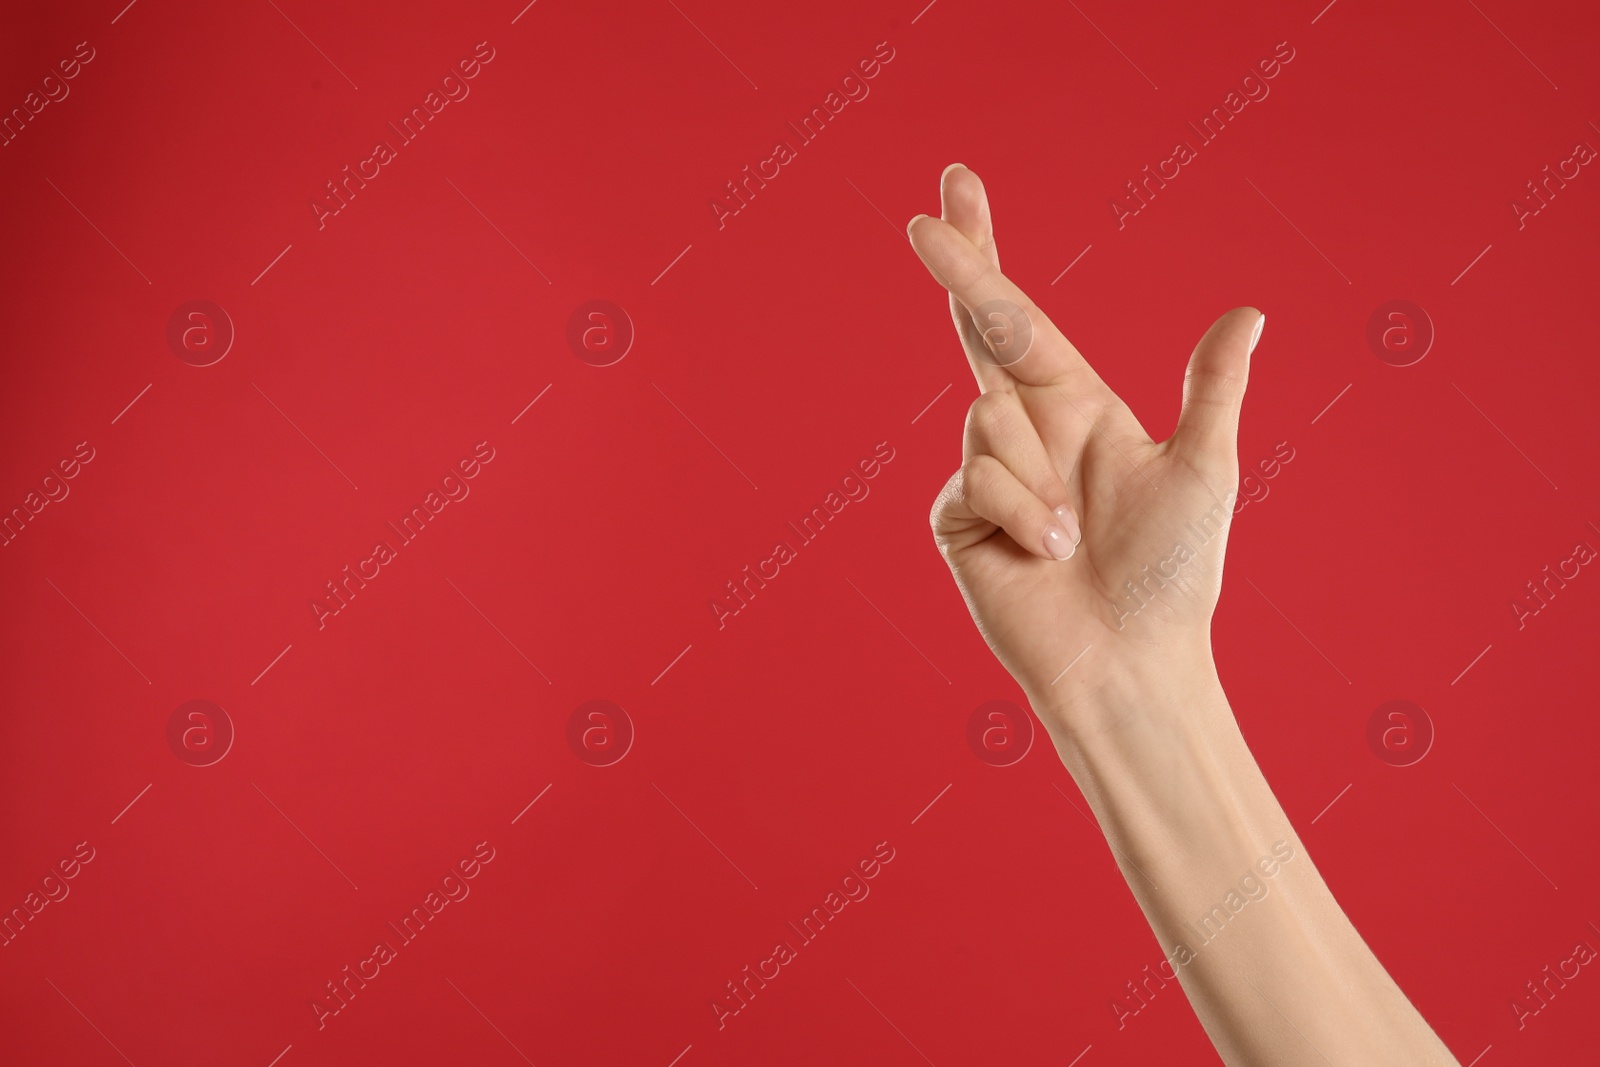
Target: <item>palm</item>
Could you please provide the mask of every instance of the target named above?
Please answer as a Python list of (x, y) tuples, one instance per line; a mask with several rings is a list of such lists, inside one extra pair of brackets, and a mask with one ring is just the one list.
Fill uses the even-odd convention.
[[(945, 179), (945, 221), (912, 224), (913, 241), (930, 270), (951, 291), (952, 313), (983, 393), (968, 420), (965, 463), (935, 505), (933, 520), (937, 538), (983, 637), (1032, 698), (1049, 694), (1065, 677), (1082, 684), (1128, 655), (1142, 656), (1205, 638), (1217, 596), (1236, 476), (1233, 443), (1244, 372), (1237, 350), (1260, 316), (1237, 312), (1224, 316), (1205, 337), (1191, 362), (1184, 415), (1173, 439), (1158, 444), (1049, 321), (999, 271), (982, 186), (970, 171), (956, 170)], [(983, 515), (964, 505), (963, 476), (996, 439), (1015, 455), (1024, 425), (1037, 437), (1030, 489), (1064, 497), (1081, 526), (1082, 540), (1066, 562), (1041, 555), (1035, 526)], [(1023, 306), (1034, 331), (1026, 356), (1000, 362), (969, 309), (1007, 303)]]
[[(1095, 672), (1094, 658), (1131, 653), (1125, 645), (1156, 646), (1209, 620), (1218, 590), (1225, 533), (1216, 537), (1216, 516), (1227, 516), (1225, 498), (1142, 433), (1125, 408), (1091, 428), (1073, 408), (1043, 396), (1039, 421), (1058, 426), (1059, 446), (1052, 448), (1077, 503), (1084, 537), (1069, 567), (1027, 551), (1003, 531), (989, 523), (990, 533), (959, 548), (952, 544), (949, 557), (955, 578), (990, 646), (1025, 687), (1035, 692), (1056, 684), (1068, 669)], [(1173, 550), (1181, 541), (1195, 556), (1179, 565)]]

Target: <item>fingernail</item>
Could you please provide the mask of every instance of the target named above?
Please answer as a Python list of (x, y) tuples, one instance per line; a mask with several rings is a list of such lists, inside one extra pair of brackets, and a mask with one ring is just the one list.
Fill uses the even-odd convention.
[(941, 174), (941, 184), (945, 177), (953, 170), (957, 168), (967, 169), (964, 163), (953, 163), (948, 165)]
[(910, 236), (910, 232), (916, 221), (923, 218), (928, 217), (924, 212), (913, 217), (908, 223), (906, 228), (908, 239)]
[(1074, 546), (1081, 543), (1081, 531), (1076, 517), (1068, 505), (1062, 505), (1054, 509), (1054, 513), (1061, 522), (1062, 526), (1067, 530)]
[(1264, 326), (1265, 316), (1263, 313), (1256, 324), (1251, 338), (1249, 350), (1252, 354), (1259, 341)]
[(1071, 557), (1075, 550), (1075, 545), (1067, 531), (1057, 524), (1050, 524), (1045, 531), (1044, 542), (1048, 552), (1057, 560), (1065, 560)]

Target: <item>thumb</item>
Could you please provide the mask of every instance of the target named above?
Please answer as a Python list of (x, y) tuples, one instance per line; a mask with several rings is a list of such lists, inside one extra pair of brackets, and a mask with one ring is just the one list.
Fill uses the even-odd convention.
[(1215, 322), (1196, 345), (1188, 365), (1181, 411), (1171, 445), (1187, 455), (1201, 470), (1233, 471), (1237, 467), (1237, 440), (1240, 412), (1247, 384), (1250, 356), (1264, 327), (1264, 315), (1255, 308), (1245, 307), (1228, 311)]

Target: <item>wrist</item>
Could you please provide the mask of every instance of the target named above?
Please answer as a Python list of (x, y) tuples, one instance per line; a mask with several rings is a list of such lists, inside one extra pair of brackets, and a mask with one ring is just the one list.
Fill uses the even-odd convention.
[(1160, 656), (1121, 657), (1114, 654), (1095, 658), (1093, 648), (1084, 657), (1079, 669), (1066, 672), (1048, 687), (1027, 692), (1032, 707), (1064, 756), (1076, 752), (1090, 758), (1103, 751), (1109, 756), (1119, 749), (1138, 750), (1152, 733), (1165, 736), (1202, 725), (1210, 730), (1221, 716), (1232, 722), (1208, 640), (1194, 644), (1168, 646)]
[(1106, 674), (1074, 703), (1036, 705), (1066, 769), (1079, 787), (1112, 847), (1139, 872), (1139, 882), (1176, 883), (1196, 871), (1247, 865), (1289, 830), (1242, 738), (1211, 658), (1207, 656), (1171, 659), (1160, 671), (1141, 670)]
[(1191, 655), (1169, 654), (1157, 670), (1145, 665), (1118, 671), (1105, 671), (1067, 700), (1041, 701), (1033, 706), (1048, 729), (1062, 763), (1078, 785), (1106, 836), (1147, 878), (1180, 880), (1186, 870), (1247, 863), (1280, 838), (1299, 844), (1259, 770), (1234, 717), (1208, 648)]

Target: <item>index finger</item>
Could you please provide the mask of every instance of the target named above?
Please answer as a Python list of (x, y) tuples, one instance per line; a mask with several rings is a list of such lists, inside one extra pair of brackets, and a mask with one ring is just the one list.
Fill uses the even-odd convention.
[(1070, 398), (1103, 396), (1108, 388), (1073, 345), (1025, 293), (1009, 279), (959, 229), (940, 219), (920, 215), (907, 226), (911, 243), (930, 273), (965, 306), (995, 356), (994, 362), (1018, 381), (1037, 386), (1059, 385)]

